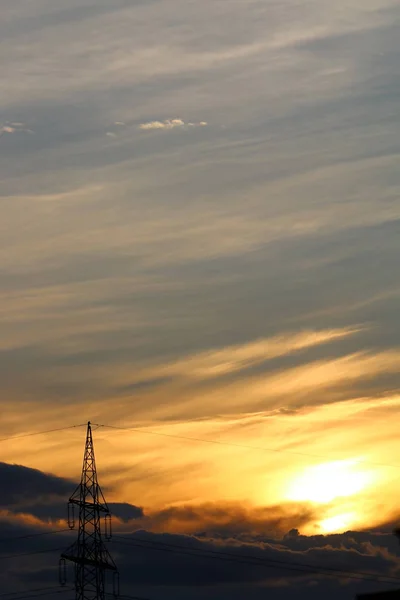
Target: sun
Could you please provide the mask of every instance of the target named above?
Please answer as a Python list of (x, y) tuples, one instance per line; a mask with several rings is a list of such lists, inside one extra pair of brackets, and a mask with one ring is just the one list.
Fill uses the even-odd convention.
[(326, 518), (319, 522), (318, 526), (321, 532), (324, 533), (344, 532), (352, 526), (356, 519), (357, 515), (351, 512), (349, 513), (345, 513), (339, 514), (335, 516)]
[(293, 480), (288, 489), (286, 496), (288, 500), (295, 501), (306, 501), (324, 504), (328, 503), (337, 498), (353, 496), (361, 491), (369, 485), (372, 478), (372, 474), (362, 469), (360, 462), (357, 460), (343, 460), (325, 463), (315, 466), (309, 467)]

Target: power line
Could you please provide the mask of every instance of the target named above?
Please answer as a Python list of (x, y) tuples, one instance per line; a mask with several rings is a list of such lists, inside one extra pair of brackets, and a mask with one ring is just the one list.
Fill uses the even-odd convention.
[(27, 595), (20, 596), (12, 598), (12, 600), (28, 600), (46, 595), (53, 594), (59, 594), (64, 593), (68, 591), (73, 591), (73, 588), (62, 588), (64, 589), (60, 589), (52, 591), (44, 592), (40, 592), (39, 594)]
[(70, 531), (69, 527), (68, 529), (53, 530), (44, 532), (29, 534), (24, 535), (20, 536), (11, 536), (7, 538), (0, 538), (0, 543), (3, 543), (16, 540), (20, 540), (39, 537), (48, 535), (61, 533), (68, 532)]
[[(271, 448), (255, 446), (231, 442), (227, 442), (219, 440), (208, 439), (195, 437), (170, 434), (143, 429), (117, 426), (105, 424), (99, 424), (96, 426), (112, 429), (127, 431), (132, 431), (138, 433), (177, 439), (194, 442), (208, 443), (210, 444), (234, 447), (259, 451), (281, 453), (311, 458), (325, 459), (329, 458), (332, 460), (347, 460), (343, 457), (337, 457), (326, 455), (294, 451), (278, 448)], [(356, 460), (355, 463), (366, 464), (375, 466), (379, 466), (395, 468), (400, 468), (400, 465), (384, 463)]]
[[(309, 565), (293, 566), (291, 562), (278, 561), (271, 559), (261, 559), (246, 557), (240, 558), (235, 556), (204, 550), (182, 550), (160, 547), (149, 547), (141, 543), (127, 543), (113, 540), (115, 542), (123, 545), (169, 552), (182, 554), (198, 558), (215, 559), (229, 562), (233, 562), (268, 568), (274, 568), (283, 570), (300, 572), (306, 574), (319, 574), (331, 577), (340, 575), (349, 579), (353, 579), (383, 583), (399, 583), (400, 579), (376, 576), (354, 572), (341, 571), (327, 567), (322, 567)], [(334, 572), (327, 572), (328, 569)]]
[[(125, 431), (130, 431), (138, 433), (175, 439), (193, 442), (198, 442), (246, 449), (267, 452), (290, 454), (291, 455), (312, 458), (338, 460), (345, 460), (345, 457), (342, 457), (288, 450), (280, 448), (272, 448), (255, 446), (232, 442), (227, 442), (220, 440), (207, 439), (203, 438), (170, 434), (137, 428), (116, 426), (107, 424), (93, 424), (94, 426)], [(85, 423), (75, 425), (18, 435), (0, 439), (0, 442), (62, 431), (75, 428), (87, 426)], [(400, 465), (370, 461), (356, 460), (355, 463), (365, 464), (375, 466), (395, 468), (400, 468)]]
[[(24, 590), (20, 590), (13, 592), (4, 593), (0, 594), (0, 598), (16, 595), (24, 593), (33, 593), (45, 591), (49, 591), (49, 593), (53, 590), (57, 590), (61, 589), (59, 585), (55, 586), (40, 588), (30, 589)], [(66, 591), (68, 591), (73, 588), (66, 588), (65, 587)], [(16, 599), (11, 599), (14, 600)]]
[(1, 437), (0, 442), (16, 439), (18, 439), (40, 435), (56, 432), (58, 432), (66, 430), (81, 427), (86, 425), (84, 424), (78, 424), (76, 425), (72, 425), (64, 427), (51, 429), (47, 430), (18, 435), (12, 436), (6, 438), (2, 438)]
[[(250, 555), (243, 557), (239, 557), (235, 554), (202, 548), (188, 548), (182, 545), (163, 542), (157, 542), (140, 538), (129, 538), (125, 536), (114, 534), (112, 541), (123, 545), (166, 551), (174, 552), (191, 556), (198, 556), (209, 559), (214, 558), (227, 561), (266, 567), (272, 567), (303, 572), (319, 572), (326, 575), (332, 574), (345, 576), (352, 579), (370, 580), (385, 583), (399, 583), (400, 579), (388, 576), (378, 577), (366, 572), (334, 568), (329, 566), (313, 565), (275, 559), (266, 559)], [(53, 548), (45, 550), (41, 550), (4, 556), (0, 555), (0, 559), (8, 559), (60, 551), (60, 548)], [(114, 539), (119, 538), (123, 540), (130, 540), (127, 542)], [(59, 533), (57, 530), (50, 533)]]
[(139, 543), (115, 540), (115, 538), (131, 539), (118, 535), (114, 535), (112, 542), (124, 545), (182, 554), (190, 556), (200, 557), (209, 559), (213, 558), (229, 562), (234, 562), (256, 566), (301, 572), (306, 573), (319, 573), (328, 576), (340, 576), (352, 579), (371, 581), (375, 581), (381, 583), (399, 583), (400, 579), (388, 576), (378, 576), (366, 572), (349, 570), (320, 565), (314, 565), (276, 559), (267, 559), (250, 555), (239, 557), (232, 553), (200, 548), (190, 548), (177, 544), (173, 544), (162, 542), (155, 542), (151, 540), (145, 540), (142, 538), (136, 538)]
[[(148, 598), (139, 596), (135, 596), (119, 594), (118, 599), (138, 600), (151, 600)], [(109, 595), (114, 597), (114, 594), (110, 592), (106, 592), (106, 595)]]
[(48, 553), (53, 552), (57, 552), (62, 550), (62, 548), (52, 548), (50, 549), (33, 551), (31, 552), (19, 553), (11, 555), (1, 555), (0, 553), (0, 560), (6, 559), (10, 559), (20, 557), (35, 555)]

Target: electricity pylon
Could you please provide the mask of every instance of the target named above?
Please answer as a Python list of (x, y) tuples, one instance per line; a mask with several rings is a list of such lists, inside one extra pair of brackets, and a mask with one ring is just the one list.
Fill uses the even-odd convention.
[(111, 534), (111, 515), (103, 494), (98, 483), (92, 434), (91, 423), (88, 422), (81, 481), (69, 500), (68, 509), (68, 522), (71, 529), (75, 527), (74, 509), (77, 505), (79, 513), (78, 539), (61, 555), (60, 564), (60, 582), (65, 585), (65, 560), (72, 561), (75, 565), (75, 600), (105, 600), (105, 575), (107, 570), (113, 571), (114, 596), (118, 596), (118, 572), (115, 564), (104, 544), (101, 531), (101, 517), (104, 516), (105, 538), (110, 540)]

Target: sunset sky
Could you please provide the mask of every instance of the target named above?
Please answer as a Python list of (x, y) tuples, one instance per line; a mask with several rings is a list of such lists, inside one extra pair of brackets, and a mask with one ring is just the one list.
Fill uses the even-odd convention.
[[(80, 475), (86, 421), (94, 422), (99, 475), (108, 500), (116, 506), (115, 528), (120, 534), (142, 529), (149, 536), (172, 536), (183, 543), (289, 556), (294, 560), (383, 574), (400, 579), (400, 559), (392, 529), (400, 518), (400, 319), (400, 118), (400, 4), (393, 0), (147, 0), (0, 0), (0, 198), (0, 349), (1, 355), (0, 486), (6, 489), (0, 508), (0, 536), (57, 528), (66, 516), (61, 510)], [(229, 573), (212, 564), (186, 580), (172, 574), (182, 570), (181, 558), (148, 554), (138, 580), (126, 569), (126, 593), (166, 600), (264, 598), (287, 600), (299, 586), (308, 597), (354, 595), (367, 584), (315, 576), (298, 580), (291, 572)], [(0, 577), (5, 592), (49, 585), (58, 576), (44, 566), (58, 561), (58, 552), (51, 557), (10, 563), (10, 574)], [(72, 426), (79, 427), (33, 436), (27, 434)], [(119, 548), (121, 566), (130, 561)], [(46, 541), (57, 549), (65, 540)]]

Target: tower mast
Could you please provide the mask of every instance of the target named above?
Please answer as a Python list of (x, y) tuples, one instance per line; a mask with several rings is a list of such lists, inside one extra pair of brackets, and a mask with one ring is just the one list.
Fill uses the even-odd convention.
[(61, 556), (61, 560), (65, 565), (65, 560), (75, 563), (75, 600), (105, 600), (105, 574), (107, 570), (114, 571), (114, 595), (116, 595), (118, 573), (117, 568), (103, 541), (101, 529), (101, 519), (104, 515), (105, 531), (105, 539), (111, 539), (111, 515), (103, 494), (98, 482), (91, 424), (89, 420), (87, 427), (87, 431), (84, 454), (81, 481), (69, 500), (69, 525), (71, 529), (75, 527), (74, 518), (74, 508), (78, 507), (79, 515), (78, 538)]

